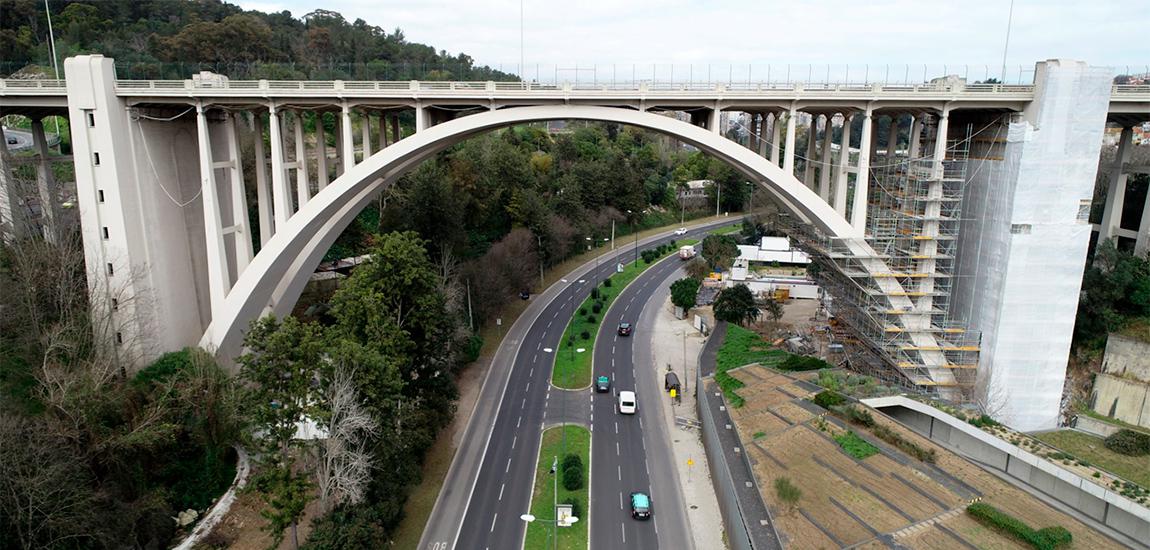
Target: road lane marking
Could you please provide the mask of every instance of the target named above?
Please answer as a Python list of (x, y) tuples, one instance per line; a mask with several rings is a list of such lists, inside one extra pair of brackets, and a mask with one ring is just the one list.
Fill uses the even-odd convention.
[(493, 519), (491, 527), (490, 532), (493, 532), (495, 524), (496, 524), (497, 516), (498, 514), (496, 513), (493, 517)]
[(617, 465), (617, 475), (620, 482), (621, 482), (621, 465)]
[(509, 472), (509, 470), (512, 460), (513, 459), (509, 458), (505, 469), (505, 473)]
[(525, 391), (527, 393), (529, 393), (531, 383), (529, 381), (526, 386)]
[(504, 484), (501, 484), (501, 487), (498, 499), (499, 500), (501, 501), (502, 499), (503, 494), (505, 486), (505, 482)]
[(619, 431), (618, 428), (618, 424), (616, 420), (615, 425), (615, 432), (617, 435)]
[(525, 408), (525, 404), (526, 398), (523, 398), (522, 402), (521, 403), (521, 408)]
[(619, 494), (619, 505), (621, 511), (623, 508), (623, 495), (621, 491)]
[(514, 449), (516, 445), (517, 441), (517, 436), (513, 436), (513, 442), (511, 448)]
[(537, 348), (536, 348), (538, 351), (541, 347), (541, 342), (539, 342), (538, 344), (537, 342)]
[(520, 415), (517, 420), (516, 428), (518, 429), (520, 427), (522, 418)]
[[(534, 354), (533, 355), (532, 363), (536, 363), (537, 361), (538, 353)], [(533, 372), (533, 367), (532, 369), (532, 374)]]
[(533, 375), (533, 371), (534, 369), (533, 367), (530, 369), (529, 376), (530, 377), (534, 376)]
[(618, 457), (621, 453), (620, 452), (620, 446), (618, 441), (616, 441), (616, 447), (617, 455)]
[(625, 524), (620, 523), (621, 529), (622, 537), (622, 541), (625, 545), (626, 542), (625, 529)]

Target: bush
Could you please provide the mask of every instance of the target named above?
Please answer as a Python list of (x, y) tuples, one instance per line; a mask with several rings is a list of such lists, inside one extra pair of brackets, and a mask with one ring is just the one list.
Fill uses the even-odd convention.
[(597, 322), (597, 318), (594, 316), (587, 316), (586, 321), (590, 324), (594, 324)]
[(819, 393), (813, 398), (813, 402), (823, 408), (830, 410), (832, 407), (840, 405), (846, 401), (844, 397), (840, 394), (831, 390), (827, 390)]
[(464, 351), (464, 359), (465, 363), (471, 363), (478, 360), (484, 342), (482, 337), (477, 334), (472, 334), (467, 340)]
[(605, 279), (604, 278), (603, 285), (605, 287), (611, 287), (612, 285), (612, 280), (609, 278)]
[(792, 354), (776, 366), (781, 370), (788, 371), (806, 371), (824, 369), (831, 367), (826, 362), (818, 358)]
[(796, 486), (786, 477), (781, 477), (775, 480), (774, 484), (778, 498), (783, 502), (789, 505), (795, 505), (801, 497), (802, 491)]
[(588, 331), (584, 330), (585, 331), (582, 331), (580, 335), (583, 340), (589, 340), (590, 336), (590, 334)]
[(1150, 435), (1127, 429), (1122, 429), (1104, 439), (1104, 444), (1106, 448), (1117, 453), (1132, 456), (1141, 456), (1150, 454)]
[(860, 437), (852, 431), (849, 431), (844, 434), (838, 435), (833, 438), (845, 452), (853, 457), (861, 460), (879, 453), (879, 449)]
[(863, 408), (855, 405), (850, 405), (838, 409), (843, 417), (850, 422), (872, 429), (875, 425), (874, 419), (870, 412)]
[(561, 463), (561, 469), (565, 470), (569, 468), (576, 467), (582, 469), (583, 467), (583, 463), (581, 458), (578, 454), (570, 453), (565, 455)]
[(974, 418), (968, 419), (968, 423), (979, 428), (1000, 426), (1000, 424), (988, 415), (984, 414)]
[(564, 488), (570, 491), (580, 490), (583, 486), (584, 480), (583, 466), (580, 464), (563, 469), (563, 478), (562, 480)]
[(594, 300), (598, 300), (600, 296), (599, 288), (597, 287), (596, 287), (591, 290), (590, 297)]
[(587, 315), (587, 310), (585, 307), (581, 307), (578, 311), (579, 316), (583, 316)]
[(132, 385), (145, 391), (160, 383), (170, 380), (174, 376), (190, 367), (192, 363), (192, 348), (185, 348), (180, 351), (165, 353), (150, 365), (139, 371), (132, 379)]
[(1008, 534), (1026, 543), (1039, 550), (1052, 550), (1072, 542), (1072, 534), (1066, 529), (1060, 526), (1054, 526), (1035, 530), (1020, 520), (987, 504), (979, 502), (969, 505), (966, 509), (967, 513), (979, 522)]
[(597, 301), (592, 304), (592, 312), (596, 314), (598, 314), (602, 311), (603, 307), (603, 303)]
[(572, 516), (579, 518), (579, 522), (587, 521), (583, 513), (583, 509), (581, 504), (578, 498), (572, 497), (568, 497), (561, 503), (571, 505), (572, 509)]

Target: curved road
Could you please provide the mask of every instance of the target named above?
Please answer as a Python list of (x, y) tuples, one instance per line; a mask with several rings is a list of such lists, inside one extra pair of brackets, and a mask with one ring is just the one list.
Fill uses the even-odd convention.
[[(465, 549), (519, 549), (522, 545), (526, 524), (518, 517), (528, 510), (542, 427), (563, 420), (587, 425), (604, 404), (614, 407), (611, 399), (588, 399), (591, 390), (569, 392), (553, 389), (549, 383), (553, 361), (547, 349), (558, 349), (562, 334), (576, 308), (589, 294), (593, 282), (610, 275), (617, 259), (632, 259), (633, 249), (624, 245), (600, 259), (598, 269), (594, 260), (577, 269), (536, 297), (511, 328), (492, 361), (474, 410), (421, 539), (420, 548), (431, 550)], [(671, 240), (700, 235), (713, 228), (734, 223), (730, 218), (694, 227), (686, 236), (674, 236), (670, 232), (640, 241), (640, 250)], [(655, 420), (659, 411), (653, 407), (648, 410), (640, 404), (641, 414), (635, 419), (652, 418), (647, 423), (663, 425)], [(656, 491), (657, 498), (666, 499), (655, 503), (656, 512), (673, 509), (670, 498)], [(592, 496), (592, 522), (601, 509), (613, 509)], [(638, 279), (623, 294), (653, 274), (658, 265)], [(640, 450), (651, 441), (638, 437), (631, 439)], [(658, 393), (650, 388), (639, 393), (653, 397)], [(596, 457), (602, 445), (595, 439)], [(598, 466), (592, 476), (594, 492)], [(657, 545), (652, 535), (649, 548)]]

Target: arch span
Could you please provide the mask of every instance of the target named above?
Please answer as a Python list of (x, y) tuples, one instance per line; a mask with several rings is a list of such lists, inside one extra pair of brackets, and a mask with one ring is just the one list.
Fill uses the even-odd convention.
[(201, 345), (216, 352), (222, 359), (229, 360), (240, 352), (244, 331), (251, 321), (266, 313), (287, 314), (298, 298), (308, 278), (328, 248), (376, 193), (422, 161), (454, 144), (481, 133), (517, 124), (560, 119), (605, 121), (636, 126), (673, 136), (725, 161), (772, 193), (788, 210), (832, 236), (843, 237), (857, 236), (850, 223), (795, 177), (754, 152), (711, 131), (667, 116), (621, 108), (583, 105), (513, 107), (466, 116), (425, 129), (380, 151), (346, 172), (313, 197), (281, 227), (242, 273), (229, 292), (218, 317), (213, 319), (201, 340)]

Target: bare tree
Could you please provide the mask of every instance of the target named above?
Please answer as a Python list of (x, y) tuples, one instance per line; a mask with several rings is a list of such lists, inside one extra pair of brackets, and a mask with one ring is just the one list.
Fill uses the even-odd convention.
[(317, 452), (315, 474), (319, 491), (320, 506), (325, 514), (340, 504), (354, 504), (361, 501), (371, 478), (373, 455), (368, 446), (369, 440), (378, 433), (379, 426), (359, 400), (358, 392), (353, 381), (355, 374), (342, 365), (337, 366), (327, 390), (330, 413), (326, 423), (327, 437), (315, 448)]

